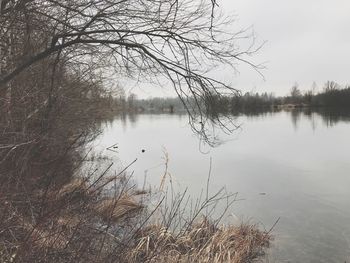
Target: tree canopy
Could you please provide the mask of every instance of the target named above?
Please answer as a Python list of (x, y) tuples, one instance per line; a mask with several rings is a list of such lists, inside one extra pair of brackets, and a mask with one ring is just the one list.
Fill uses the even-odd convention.
[[(247, 31), (229, 32), (225, 29), (234, 21), (218, 13), (216, 0), (191, 1), (187, 0), (49, 0), (44, 1), (32, 0), (1, 0), (0, 33), (1, 60), (0, 69), (0, 90), (6, 92), (14, 79), (24, 71), (29, 71), (40, 61), (47, 59), (63, 60), (70, 65), (66, 70), (79, 72), (91, 79), (91, 75), (84, 72), (93, 72), (95, 77), (113, 69), (115, 79), (125, 76), (135, 79), (155, 81), (160, 78), (164, 77), (170, 80), (177, 94), (189, 112), (202, 112), (212, 98), (226, 92), (237, 95), (239, 91), (222, 82), (208, 76), (208, 71), (219, 64), (231, 65), (234, 70), (237, 62), (244, 62), (256, 68), (258, 67), (248, 59), (257, 49), (254, 43), (242, 51), (238, 44), (240, 39), (251, 37)], [(188, 104), (188, 99), (196, 101)]]

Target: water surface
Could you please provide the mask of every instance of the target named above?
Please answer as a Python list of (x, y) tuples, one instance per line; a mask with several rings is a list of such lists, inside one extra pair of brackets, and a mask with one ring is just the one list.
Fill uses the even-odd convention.
[[(205, 188), (211, 161), (210, 191), (213, 193), (224, 186), (230, 192), (237, 192), (242, 200), (235, 203), (229, 211), (229, 221), (246, 220), (259, 223), (268, 230), (279, 217), (280, 219), (273, 231), (275, 239), (268, 257), (269, 262), (350, 262), (350, 114), (298, 112), (294, 111), (264, 114), (256, 116), (241, 116), (236, 120), (242, 127), (230, 135), (219, 134), (223, 143), (217, 147), (211, 148), (203, 144), (190, 128), (186, 115), (131, 115), (117, 118), (112, 122), (104, 123), (103, 132), (95, 142), (96, 149), (111, 157), (121, 167), (126, 166), (136, 158), (139, 159), (132, 167), (136, 179), (141, 185), (147, 177), (147, 184), (158, 187), (164, 173), (165, 151), (169, 157), (168, 168), (174, 184), (179, 189), (188, 188), (192, 196), (198, 195)], [(105, 150), (109, 146), (118, 143), (117, 153)]]

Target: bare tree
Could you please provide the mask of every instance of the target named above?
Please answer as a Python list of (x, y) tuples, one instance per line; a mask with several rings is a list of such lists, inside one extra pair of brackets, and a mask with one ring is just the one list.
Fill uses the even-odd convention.
[(301, 91), (300, 91), (298, 83), (295, 83), (292, 87), (290, 93), (292, 99), (295, 104), (298, 100), (299, 100), (302, 95)]
[[(113, 69), (120, 76), (153, 80), (162, 76), (170, 80), (176, 92), (190, 112), (197, 111), (201, 112), (206, 107), (205, 103), (212, 97), (227, 92), (237, 95), (239, 91), (206, 75), (209, 69), (220, 64), (231, 65), (234, 69), (237, 62), (247, 63), (257, 69), (259, 68), (249, 60), (249, 56), (255, 52), (256, 48), (254, 44), (242, 51), (237, 44), (240, 39), (250, 37), (246, 30), (230, 33), (225, 31), (225, 27), (234, 21), (221, 15), (214, 16), (215, 0), (207, 1), (173, 0), (83, 0), (67, 1), (49, 0), (45, 1), (27, 0), (19, 0), (7, 1), (2, 0), (1, 5), (1, 15), (0, 22), (3, 26), (0, 37), (8, 35), (17, 19), (22, 20), (21, 25), (27, 27), (25, 42), (21, 45), (27, 45), (32, 50), (27, 50), (20, 56), (12, 56), (8, 62), (3, 57), (0, 81), (0, 90), (4, 93), (9, 87), (9, 83), (24, 71), (32, 67), (39, 61), (44, 59), (64, 56), (67, 61), (80, 67), (88, 67), (92, 64), (100, 67)], [(43, 38), (36, 43), (30, 43), (34, 33), (39, 34), (44, 32)], [(2, 43), (3, 47), (9, 49), (13, 43)], [(40, 32), (41, 27), (45, 29)], [(37, 21), (38, 16), (41, 20)], [(12, 52), (8, 50), (3, 52)]]
[[(124, 251), (130, 251), (131, 240), (149, 218), (133, 225), (127, 220), (124, 224), (132, 227), (131, 232), (123, 227), (124, 223), (113, 224), (108, 216), (106, 223), (99, 214), (91, 213), (95, 204), (106, 200), (103, 188), (114, 180), (103, 178), (109, 176), (110, 165), (97, 177), (97, 169), (90, 172), (80, 171), (81, 166), (89, 157), (80, 149), (98, 134), (99, 116), (106, 120), (108, 97), (105, 75), (114, 71), (113, 81), (123, 76), (154, 81), (163, 77), (170, 80), (193, 120), (198, 120), (196, 128), (206, 136), (204, 124), (205, 110), (212, 101), (226, 91), (236, 95), (238, 91), (208, 76), (207, 71), (212, 67), (222, 63), (234, 66), (236, 62), (242, 61), (251, 64), (247, 59), (254, 50), (252, 46), (243, 52), (235, 45), (239, 39), (247, 36), (245, 31), (228, 34), (224, 29), (231, 21), (217, 15), (215, 0), (196, 1), (182, 0), (0, 0), (0, 194), (2, 201), (0, 208), (0, 261), (10, 262), (99, 262), (112, 261), (125, 256)], [(123, 230), (121, 235), (132, 235), (123, 241), (110, 233), (111, 226)], [(180, 207), (180, 203), (170, 210), (170, 224)], [(113, 214), (120, 198), (113, 194), (112, 210)], [(128, 182), (121, 178), (120, 189), (129, 188)], [(77, 225), (70, 227), (71, 216), (79, 218)], [(112, 178), (119, 177), (128, 167)], [(124, 108), (127, 102), (124, 97)]]

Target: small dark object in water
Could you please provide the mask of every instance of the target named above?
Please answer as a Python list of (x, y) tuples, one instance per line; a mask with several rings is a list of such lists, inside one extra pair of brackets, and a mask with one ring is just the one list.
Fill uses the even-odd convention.
[(146, 150), (142, 149), (142, 153), (146, 152), (144, 151)]
[(118, 148), (118, 146), (113, 146), (114, 149)]
[(262, 192), (263, 193), (259, 193), (259, 195), (266, 195), (266, 193)]

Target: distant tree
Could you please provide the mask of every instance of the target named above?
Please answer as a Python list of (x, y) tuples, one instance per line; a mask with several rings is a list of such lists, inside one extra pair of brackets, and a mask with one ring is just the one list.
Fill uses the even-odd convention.
[(170, 113), (174, 113), (174, 106), (172, 103), (169, 107), (169, 111)]
[(135, 110), (135, 102), (137, 99), (137, 95), (133, 93), (130, 93), (127, 99), (128, 105), (129, 110)]
[(310, 104), (311, 104), (313, 96), (313, 91), (311, 90), (307, 91), (304, 93), (304, 99), (305, 103)]
[(327, 81), (324, 86), (324, 91), (327, 92), (331, 92), (336, 90), (340, 88), (340, 85), (334, 81)]
[(295, 83), (292, 87), (290, 91), (290, 98), (287, 98), (287, 102), (289, 99), (289, 102), (294, 103), (300, 103), (301, 101), (302, 94), (299, 88), (299, 87), (298, 83)]
[(301, 95), (301, 91), (300, 91), (298, 83), (295, 83), (292, 87), (290, 93), (291, 97), (294, 98), (299, 98)]

